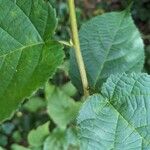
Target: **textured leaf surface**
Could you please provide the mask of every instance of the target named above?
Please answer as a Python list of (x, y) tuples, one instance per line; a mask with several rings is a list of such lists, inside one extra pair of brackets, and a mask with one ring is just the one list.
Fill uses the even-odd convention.
[[(55, 30), (57, 23), (56, 15), (55, 11), (49, 3), (43, 0), (11, 0), (14, 1), (18, 7), (22, 10), (25, 15), (30, 21), (34, 26), (38, 32), (38, 33), (42, 39), (46, 40), (52, 37), (53, 34)], [(6, 0), (9, 1), (11, 1), (10, 0)], [(48, 1), (50, 0), (46, 0)]]
[(81, 105), (81, 103), (80, 102), (76, 102), (70, 97), (65, 93), (58, 88), (54, 86), (50, 85), (47, 84), (46, 89), (46, 97), (48, 102), (47, 106), (47, 110), (49, 115), (53, 120), (60, 128), (65, 129), (69, 123), (70, 123), (76, 119), (74, 118), (76, 118)]
[(96, 95), (89, 97), (87, 101), (83, 106), (80, 112), (78, 119), (78, 123), (80, 127), (80, 131), (81, 149), (84, 150), (128, 150), (132, 149), (133, 150), (149, 150), (150, 148), (150, 88), (150, 76), (145, 74), (134, 74), (128, 75), (124, 74), (122, 75), (111, 76), (107, 81), (106, 84), (103, 85), (102, 94)]
[(0, 107), (0, 120), (5, 118), (16, 108), (18, 104), (24, 97), (28, 96), (40, 86), (42, 86), (47, 79), (53, 74), (56, 68), (62, 61), (63, 57), (62, 46), (56, 42), (47, 40), (51, 38), (55, 28), (56, 23), (55, 12), (49, 4), (41, 0), (17, 0), (13, 1), (9, 0), (0, 0)]
[[(131, 14), (126, 10), (122, 12), (117, 12), (107, 13), (96, 17), (92, 19), (86, 23), (81, 27), (80, 33), (80, 37), (81, 49), (86, 69), (89, 83), (91, 91), (99, 90), (104, 80), (112, 74), (127, 72), (138, 72), (142, 69), (144, 61), (144, 49), (143, 42), (140, 36), (140, 34), (133, 22)], [(70, 72), (71, 78), (76, 87), (81, 90), (82, 85), (73, 49), (71, 52), (70, 65)]]

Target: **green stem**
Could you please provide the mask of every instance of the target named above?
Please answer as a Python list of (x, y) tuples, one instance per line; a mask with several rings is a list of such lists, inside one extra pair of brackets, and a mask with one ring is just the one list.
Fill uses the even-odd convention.
[(75, 50), (76, 59), (78, 64), (80, 74), (82, 82), (84, 93), (85, 96), (88, 96), (89, 94), (89, 89), (87, 77), (84, 63), (83, 58), (81, 52), (79, 39), (77, 25), (76, 16), (75, 9), (75, 5), (74, 0), (68, 0), (69, 7), (70, 13), (71, 28), (72, 32), (72, 39)]

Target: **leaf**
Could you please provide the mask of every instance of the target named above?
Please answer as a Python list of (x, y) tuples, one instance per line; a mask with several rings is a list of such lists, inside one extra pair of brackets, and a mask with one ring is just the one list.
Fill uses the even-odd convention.
[(129, 149), (138, 150), (150, 150), (150, 93), (149, 95), (150, 87), (150, 76), (146, 74), (136, 74), (132, 74), (112, 75), (102, 87), (102, 94), (92, 95), (94, 96), (89, 97), (87, 101), (83, 106), (80, 112), (78, 119), (78, 123), (80, 128), (80, 132), (81, 148), (83, 150), (107, 150), (121, 150), (119, 149), (125, 150)]
[(78, 131), (76, 127), (71, 127), (67, 129), (66, 134), (67, 141), (68, 145), (68, 149), (66, 150), (79, 150), (79, 142), (78, 135)]
[(48, 2), (46, 2), (39, 0), (30, 1), (28, 0), (15, 0), (14, 2), (10, 0), (0, 0), (0, 79), (1, 83), (0, 90), (0, 121), (8, 117), (12, 112), (25, 97), (29, 97), (30, 95), (47, 81), (49, 77), (53, 75), (58, 65), (60, 65), (63, 60), (63, 55), (62, 46), (57, 42), (50, 40), (54, 31), (56, 24), (55, 12)]
[(67, 140), (65, 138), (65, 131), (63, 130), (61, 130), (57, 128), (49, 135), (49, 137), (45, 140), (43, 150), (47, 150), (51, 149), (56, 150), (67, 150)]
[(13, 132), (12, 137), (13, 141), (16, 143), (20, 143), (22, 140), (22, 136), (19, 130), (17, 130)]
[(54, 130), (45, 141), (44, 143), (44, 147), (43, 150), (50, 150), (48, 149), (57, 150), (78, 150), (78, 141), (76, 136), (75, 129), (71, 128), (69, 128), (66, 130), (61, 130), (58, 128), (54, 129)]
[(40, 126), (35, 130), (31, 130), (29, 134), (28, 135), (28, 141), (31, 147), (36, 147), (37, 148), (43, 145), (44, 140), (46, 139), (50, 132), (49, 131), (49, 122), (46, 123)]
[(12, 133), (15, 128), (15, 127), (14, 123), (8, 122), (6, 122), (1, 125), (1, 129), (0, 129), (3, 134), (7, 135), (7, 136), (12, 134)]
[[(100, 88), (103, 82), (112, 74), (120, 73), (127, 72), (125, 73), (134, 72), (139, 72), (142, 70), (144, 62), (144, 46), (139, 32), (134, 23), (128, 10), (120, 12), (113, 12), (104, 14), (96, 17), (92, 19), (83, 25), (80, 30), (80, 38), (81, 50), (84, 61), (88, 80), (89, 84), (91, 93), (92, 92), (100, 91)], [(79, 91), (82, 91), (81, 87), (82, 87), (80, 76), (75, 57), (74, 50), (71, 50), (70, 55), (70, 73), (72, 81)]]
[(0, 149), (0, 150), (4, 150), (1, 146)]
[(46, 107), (46, 101), (43, 99), (39, 97), (33, 97), (29, 99), (23, 106), (24, 109), (30, 112), (33, 112), (34, 113), (38, 111), (38, 110), (42, 110), (41, 109)]
[[(55, 11), (50, 4), (50, 3), (43, 0), (13, 0), (16, 5), (17, 6), (18, 6), (29, 20), (34, 26), (36, 30), (37, 30), (41, 37), (44, 41), (48, 40), (53, 37), (52, 36), (55, 30), (57, 23), (56, 13)], [(6, 0), (8, 1), (10, 0)]]
[(52, 119), (60, 128), (65, 129), (69, 123), (70, 123), (75, 120), (75, 119), (80, 108), (81, 104), (80, 102), (76, 102), (70, 97), (65, 93), (58, 88), (52, 85), (48, 85), (47, 83), (46, 90), (46, 98), (48, 103), (47, 106), (47, 110), (49, 115)]
[(1, 146), (5, 147), (8, 143), (8, 136), (1, 133), (0, 134), (0, 146)]
[(17, 144), (12, 144), (11, 149), (12, 150), (32, 150), (30, 149), (29, 149)]
[(61, 89), (65, 94), (66, 92), (66, 95), (70, 96), (74, 96), (77, 92), (76, 88), (75, 88), (71, 82), (67, 82), (69, 83), (64, 84)]

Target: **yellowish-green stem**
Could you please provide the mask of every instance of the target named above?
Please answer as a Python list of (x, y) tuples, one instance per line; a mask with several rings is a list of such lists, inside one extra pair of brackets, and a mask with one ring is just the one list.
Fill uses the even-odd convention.
[(84, 95), (87, 96), (89, 95), (89, 89), (87, 77), (84, 63), (83, 58), (81, 52), (79, 39), (78, 32), (77, 23), (75, 9), (75, 5), (74, 0), (68, 0), (68, 2), (70, 13), (71, 28), (72, 32), (72, 39), (75, 50), (76, 59), (78, 64), (78, 66), (80, 73), (81, 78), (84, 92)]

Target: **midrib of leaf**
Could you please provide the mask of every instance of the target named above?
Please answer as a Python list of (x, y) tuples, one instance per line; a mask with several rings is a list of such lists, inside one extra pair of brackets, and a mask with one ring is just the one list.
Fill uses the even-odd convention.
[[(141, 128), (148, 125), (144, 125), (136, 128), (127, 121), (123, 116), (115, 107), (111, 102), (111, 99), (114, 99), (115, 99), (115, 98), (114, 94), (110, 97), (112, 98), (110, 98), (106, 101), (116, 110), (114, 111), (117, 111), (122, 118), (129, 124), (132, 129), (134, 129), (134, 131), (136, 131), (143, 140), (148, 144), (150, 144), (150, 141), (148, 141), (145, 139), (144, 138), (137, 130), (139, 128)], [(142, 95), (135, 94), (134, 95), (133, 90), (135, 86), (134, 86), (141, 77), (142, 75), (138, 77), (138, 79), (137, 77), (133, 85), (131, 86), (133, 86), (129, 95), (132, 96), (140, 96)], [(117, 86), (119, 81), (121, 81), (121, 79), (123, 75), (123, 73), (119, 78), (117, 82), (116, 81), (115, 86), (113, 92), (114, 93), (115, 93), (116, 89)], [(150, 96), (150, 94), (143, 94), (143, 96)], [(101, 95), (103, 95), (102, 92)], [(103, 97), (105, 97), (104, 95)], [(145, 105), (146, 107), (146, 104)], [(147, 112), (147, 109), (146, 110)]]
[(106, 100), (109, 105), (111, 105), (112, 108), (119, 114), (118, 117), (121, 116), (123, 120), (125, 120), (131, 129), (133, 129), (133, 132), (134, 130), (137, 134), (138, 132), (138, 134), (143, 140), (144, 142), (145, 140), (146, 144), (150, 144), (150, 141), (147, 141), (137, 130), (133, 125), (129, 123), (127, 119), (124, 118), (124, 117), (115, 107), (110, 101), (108, 98), (107, 100)]
[[(14, 79), (15, 71), (12, 76), (10, 81), (9, 81), (7, 86), (1, 94), (2, 95), (3, 95), (0, 99), (2, 98), (2, 100), (5, 96), (5, 94), (4, 94), (8, 88), (10, 84), (11, 84), (13, 79)], [(39, 64), (37, 63), (35, 67), (32, 72), (31, 77), (35, 72), (35, 71), (37, 68)], [(23, 87), (29, 86), (28, 85), (28, 81), (27, 79), (25, 83), (24, 81)], [(39, 88), (38, 87), (43, 86), (43, 83), (39, 83), (41, 84), (37, 87), (35, 88), (37, 89), (33, 90), (35, 91)], [(38, 62), (40, 62), (40, 58), (39, 56)], [(21, 99), (23, 99), (28, 96), (25, 96)], [(31, 93), (30, 91), (30, 95), (34, 92), (32, 91)], [(18, 59), (18, 63), (20, 61), (20, 59)], [(17, 64), (16, 68), (17, 68), (19, 63)], [(51, 49), (52, 51), (52, 47), (56, 47), (54, 46), (52, 46)], [(22, 54), (21, 52), (20, 56), (21, 58), (21, 54)], [(47, 80), (46, 78), (45, 81)], [(15, 69), (15, 68), (14, 67), (14, 69)], [(56, 69), (55, 68), (55, 70), (56, 70)], [(22, 88), (22, 87), (21, 86), (21, 88)]]
[[(122, 18), (122, 19), (119, 24), (114, 36), (112, 41), (112, 45), (111, 43), (110, 46), (107, 51), (104, 61), (100, 68), (97, 76), (94, 84), (94, 88), (96, 88), (96, 85), (98, 81), (100, 78), (100, 76), (102, 72), (104, 66), (107, 61), (106, 60), (108, 56), (114, 41), (118, 32), (123, 21), (126, 14), (125, 12), (124, 15)], [(100, 36), (99, 38), (101, 43), (104, 49), (103, 42), (101, 40)], [(98, 29), (98, 31), (99, 31), (99, 30)]]
[[(30, 23), (33, 28), (33, 33), (34, 31), (38, 34), (38, 38), (39, 37), (41, 41), (37, 41), (36, 43), (27, 45), (24, 45), (18, 41), (15, 37), (11, 35), (8, 31), (1, 27), (0, 28), (9, 35), (11, 36), (9, 37), (11, 37), (18, 43), (22, 46), (22, 47), (15, 49), (11, 50), (10, 49), (8, 53), (1, 55), (0, 54), (0, 58), (4, 58), (8, 55), (10, 55), (18, 51), (21, 51), (22, 54), (22, 51), (28, 48), (33, 47), (38, 45), (42, 45), (45, 44), (45, 43), (42, 38), (40, 34), (30, 19), (24, 12), (17, 4), (16, 1), (11, 3), (15, 3), (16, 7), (18, 7), (18, 8), (27, 19)], [(13, 79), (15, 72), (14, 73), (12, 76), (12, 78), (7, 86), (8, 87), (11, 82)], [(4, 93), (7, 88), (3, 91), (3, 93)], [(18, 62), (20, 59), (19, 57)], [(16, 67), (17, 69), (18, 64)], [(32, 10), (31, 8), (30, 12)], [(21, 58), (21, 53), (20, 56)]]
[[(8, 87), (9, 87), (9, 86), (12, 83), (12, 81), (14, 78), (16, 72), (13, 72), (13, 74), (12, 75), (10, 81), (8, 83), (6, 87), (1, 94), (1, 95), (6, 95), (4, 94), (8, 88), (9, 89)], [(13, 53), (18, 51), (21, 50), (21, 52), (17, 64), (15, 68), (13, 68), (15, 70), (17, 69), (22, 53), (22, 52), (23, 49), (21, 49), (11, 52)], [(34, 68), (33, 72), (34, 72), (35, 69), (36, 69), (37, 66), (38, 66), (38, 63), (37, 63), (37, 66)], [(27, 46), (28, 48), (29, 46)], [(26, 82), (28, 82), (27, 80)], [(25, 48), (24, 49), (25, 49)], [(8, 54), (7, 54), (8, 55)], [(0, 57), (1, 57), (1, 56)], [(0, 68), (1, 69), (1, 68)], [(33, 73), (32, 73), (33, 74)]]
[(41, 41), (42, 42), (38, 42), (34, 44), (26, 45), (26, 46), (19, 42), (15, 37), (11, 35), (8, 31), (1, 27), (0, 28), (9, 35), (16, 41), (23, 46), (23, 47), (16, 49), (11, 52), (1, 55), (0, 54), (0, 59), (2, 57), (6, 57), (8, 55), (17, 51), (19, 51), (27, 48), (30, 47), (42, 44), (44, 44), (44, 42), (40, 34), (30, 19), (24, 12), (17, 4), (15, 0), (14, 4), (15, 2), (16, 7), (18, 7), (18, 8), (24, 15), (31, 24), (31, 26), (35, 29), (33, 30), (37, 32), (39, 37)]
[[(119, 115), (124, 121), (125, 119), (125, 121), (131, 129), (137, 133), (141, 138), (143, 141), (141, 142), (145, 141), (144, 142), (149, 145), (150, 143), (150, 141), (149, 141), (142, 136), (133, 125), (129, 123), (127, 119), (124, 118), (124, 117), (115, 107), (110, 101), (111, 100), (107, 98), (107, 100), (102, 94), (101, 96), (105, 99), (106, 103), (102, 106), (104, 107), (100, 107), (102, 108), (98, 111), (101, 112), (102, 109), (106, 106), (108, 106), (112, 108), (117, 114), (118, 115), (117, 118), (118, 119), (119, 119)], [(119, 120), (117, 120), (115, 134), (117, 130), (117, 125), (118, 121)], [(94, 94), (95, 96), (99, 96), (99, 94)], [(79, 124), (85, 121), (85, 120), (81, 121), (80, 122)], [(114, 143), (113, 147), (114, 145), (115, 147), (115, 140), (114, 140), (113, 144)], [(140, 128), (142, 127), (138, 127), (136, 128)], [(94, 140), (92, 138), (89, 139)], [(116, 136), (116, 135), (117, 134), (113, 135)], [(95, 117), (94, 120), (96, 119)], [(88, 120), (90, 119), (85, 119)], [(88, 138), (90, 137), (85, 137)]]
[(117, 119), (117, 121), (115, 129), (115, 136), (113, 144), (113, 148), (115, 148), (116, 142), (116, 134), (118, 126), (119, 116), (118, 114)]
[(23, 47), (12, 50), (13, 51), (9, 50), (12, 52), (8, 53), (5, 54), (1, 55), (0, 54), (0, 59), (2, 57), (6, 57), (6, 56), (14, 53), (18, 51), (21, 51), (27, 48), (33, 47), (38, 45), (42, 45), (46, 43), (43, 42), (39, 42), (39, 43), (32, 44), (25, 46), (23, 46)]

